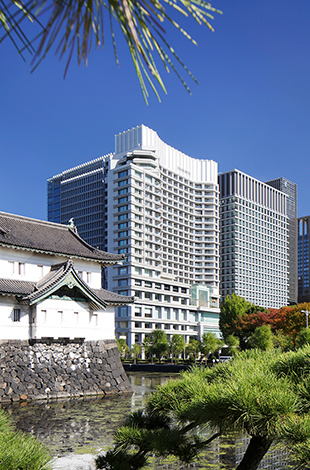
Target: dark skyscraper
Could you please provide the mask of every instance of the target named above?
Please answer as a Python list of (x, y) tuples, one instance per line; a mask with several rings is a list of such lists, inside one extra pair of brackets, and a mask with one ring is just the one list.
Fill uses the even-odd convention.
[(310, 216), (305, 216), (307, 217), (298, 218), (298, 302), (309, 302), (310, 300), (309, 270), (309, 264), (310, 246), (309, 242), (310, 228)]

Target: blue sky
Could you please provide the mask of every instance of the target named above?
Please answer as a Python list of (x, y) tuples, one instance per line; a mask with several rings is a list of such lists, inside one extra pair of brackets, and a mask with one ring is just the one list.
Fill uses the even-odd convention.
[(166, 37), (199, 81), (199, 87), (183, 74), (191, 88), (192, 95), (188, 94), (173, 73), (163, 75), (168, 94), (161, 93), (161, 104), (151, 93), (148, 107), (144, 101), (131, 60), (121, 37), (118, 38), (119, 67), (115, 65), (108, 27), (105, 50), (92, 50), (87, 67), (79, 66), (72, 60), (66, 79), (62, 79), (66, 64), (51, 53), (31, 75), (30, 56), (27, 63), (22, 61), (9, 41), (5, 40), (0, 46), (1, 72), (1, 135), (0, 210), (46, 220), (46, 179), (66, 169), (110, 152), (114, 150), (114, 135), (137, 125), (144, 124), (157, 131), (162, 140), (192, 157), (212, 159), (218, 162), (220, 172), (237, 168), (263, 181), (284, 176), (298, 184), (298, 216), (310, 215), (309, 179), (310, 167), (310, 4), (309, 0), (216, 0), (213, 5), (224, 12), (214, 19), (215, 33), (192, 22), (182, 21), (199, 44), (196, 48), (178, 34), (169, 30)]

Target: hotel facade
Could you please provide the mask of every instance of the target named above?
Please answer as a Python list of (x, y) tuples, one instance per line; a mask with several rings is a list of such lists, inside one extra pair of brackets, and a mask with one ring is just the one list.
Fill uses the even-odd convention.
[(129, 348), (135, 343), (142, 343), (146, 335), (154, 329), (162, 329), (169, 335), (182, 334), (187, 342), (192, 337), (200, 339), (204, 332), (212, 331), (219, 336), (218, 320), (219, 312), (219, 196), (217, 163), (211, 160), (195, 159), (164, 143), (154, 131), (143, 125), (115, 136), (115, 152), (63, 172), (48, 180), (48, 220), (65, 224), (72, 218), (80, 236), (93, 246), (106, 251), (126, 255), (126, 259), (122, 264), (103, 272), (103, 286), (118, 294), (135, 297), (135, 303), (116, 308), (116, 336), (126, 338)]

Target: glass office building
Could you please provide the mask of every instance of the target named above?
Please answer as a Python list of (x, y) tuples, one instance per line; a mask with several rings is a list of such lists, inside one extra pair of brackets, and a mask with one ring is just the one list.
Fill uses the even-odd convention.
[(211, 160), (194, 159), (164, 143), (154, 131), (143, 125), (115, 136), (115, 153), (104, 156), (63, 172), (48, 180), (48, 219), (66, 224), (73, 218), (79, 234), (91, 245), (110, 252), (126, 254), (127, 258), (123, 264), (109, 270), (104, 278), (104, 287), (124, 295), (135, 295), (135, 304), (117, 308), (116, 317), (116, 336), (126, 337), (128, 344), (141, 343), (152, 329), (162, 329), (170, 336), (177, 333), (183, 335), (186, 341), (191, 337), (201, 338), (204, 332), (211, 331), (219, 335), (218, 323), (219, 309), (219, 196), (217, 163)]
[(309, 272), (309, 264), (310, 246), (309, 242), (310, 230), (310, 216), (305, 216), (307, 217), (298, 218), (298, 302), (310, 302), (310, 295)]
[(297, 242), (297, 185), (284, 177), (281, 177), (267, 182), (265, 183), (283, 192), (287, 195), (287, 206), (288, 228), (288, 278), (289, 282), (288, 297), (288, 303), (293, 305), (297, 303), (298, 293), (298, 278), (297, 273), (298, 271)]
[(257, 305), (267, 308), (279, 308), (288, 304), (288, 232), (287, 199), (286, 194), (237, 170), (219, 174), (220, 198), (220, 273), (221, 287), (220, 292), (223, 299), (228, 294), (234, 293)]

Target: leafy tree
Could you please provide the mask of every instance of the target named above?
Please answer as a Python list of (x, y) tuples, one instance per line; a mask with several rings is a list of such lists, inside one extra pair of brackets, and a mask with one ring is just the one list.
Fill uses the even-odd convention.
[(270, 325), (262, 325), (261, 327), (257, 327), (254, 332), (251, 338), (250, 339), (250, 343), (252, 347), (266, 351), (268, 349), (274, 348), (273, 347), (273, 336), (272, 334)]
[(275, 331), (273, 335), (273, 346), (283, 352), (284, 352), (288, 351), (294, 348), (293, 347), (292, 341), (290, 337), (285, 335), (280, 331)]
[(239, 338), (235, 336), (232, 334), (233, 335), (229, 335), (226, 340), (226, 343), (229, 349), (229, 353), (233, 356), (239, 351), (240, 343), (240, 342)]
[(184, 351), (185, 347), (185, 341), (183, 336), (179, 334), (174, 334), (176, 335), (172, 335), (172, 337), (170, 341), (170, 350), (172, 354), (172, 359), (174, 358), (176, 363), (176, 361), (178, 356)]
[(261, 311), (245, 313), (244, 315), (238, 315), (235, 321), (234, 325), (235, 331), (235, 335), (239, 337), (243, 349), (247, 348), (250, 344), (249, 342), (250, 338), (253, 334), (256, 328), (265, 325), (270, 325), (271, 329), (273, 332), (281, 330), (281, 326), (283, 325), (284, 318), (283, 314), (281, 310), (275, 309), (269, 309)]
[(127, 355), (129, 352), (129, 348), (127, 344), (126, 345), (126, 340), (123, 338), (117, 338), (117, 344), (118, 350), (122, 359), (125, 359)]
[(310, 303), (302, 303), (295, 306), (288, 307), (284, 307), (280, 309), (283, 315), (284, 321), (281, 330), (283, 333), (291, 338), (294, 346), (295, 346), (295, 342), (298, 335), (301, 329), (303, 329), (306, 325), (306, 319), (305, 315), (302, 311), (306, 310), (310, 310)]
[(238, 316), (242, 316), (246, 314), (252, 305), (251, 303), (246, 301), (244, 298), (240, 297), (234, 293), (230, 294), (232, 295), (227, 295), (225, 299), (221, 304), (220, 307), (219, 326), (222, 333), (225, 341), (227, 337), (231, 334), (235, 334), (235, 321)]
[(284, 350), (288, 350), (295, 346), (296, 339), (300, 331), (305, 325), (305, 315), (301, 310), (309, 310), (310, 304), (303, 303), (295, 306), (283, 307), (280, 309), (271, 309), (253, 312), (253, 311), (244, 313), (241, 315), (237, 315), (233, 322), (234, 333), (240, 340), (241, 347), (244, 349), (249, 346), (249, 340), (256, 328), (265, 325), (270, 325), (272, 333), (278, 337), (272, 339)]
[(217, 338), (215, 334), (210, 332), (206, 332), (208, 333), (204, 333), (202, 338), (201, 345), (201, 349), (202, 353), (206, 356), (210, 354), (211, 353), (215, 353), (223, 344), (223, 342), (218, 338)]
[(134, 360), (135, 365), (137, 361), (137, 359), (140, 356), (141, 352), (142, 349), (140, 345), (136, 343), (134, 343), (130, 351), (130, 355)]
[[(179, 58), (175, 50), (166, 40), (164, 25), (172, 25), (195, 45), (195, 41), (178, 22), (177, 15), (189, 17), (213, 30), (210, 22), (215, 12), (219, 13), (210, 3), (203, 0), (190, 0), (186, 2), (179, 0), (172, 2), (168, 0), (151, 0), (147, 2), (141, 2), (137, 0), (121, 0), (117, 2), (110, 0), (91, 0), (86, 3), (80, 0), (57, 1), (53, 0), (34, 0), (30, 2), (21, 2), (17, 0), (3, 0), (0, 4), (0, 25), (5, 33), (0, 38), (0, 42), (7, 36), (12, 40), (21, 55), (25, 51), (34, 54), (34, 62), (36, 66), (56, 44), (56, 53), (62, 57), (67, 55), (66, 72), (75, 48), (78, 63), (87, 62), (92, 43), (104, 47), (104, 30), (106, 23), (110, 24), (116, 62), (118, 62), (114, 29), (116, 23), (124, 37), (129, 49), (144, 97), (147, 101), (148, 94), (145, 79), (157, 95), (156, 84), (166, 91), (160, 74), (156, 64), (156, 59), (163, 63), (165, 69), (174, 71), (188, 91), (190, 90), (176, 68), (176, 63), (187, 72), (192, 79), (196, 80)], [(37, 36), (37, 41), (28, 40), (26, 32), (30, 27), (32, 37)], [(24, 28), (27, 19), (31, 20)], [(43, 10), (45, 15), (39, 16)]]
[(186, 344), (186, 353), (191, 357), (193, 357), (194, 361), (195, 363), (197, 359), (197, 354), (198, 354), (201, 348), (201, 343), (197, 340), (194, 338), (190, 338), (189, 342), (190, 343)]
[(155, 355), (160, 361), (163, 356), (167, 353), (169, 346), (168, 338), (166, 334), (163, 330), (157, 329), (159, 330), (153, 330), (150, 335), (145, 338), (144, 345), (146, 349), (148, 354), (151, 358)]
[[(118, 430), (115, 436), (115, 446), (106, 456), (97, 461), (97, 467), (112, 470), (123, 468), (127, 470), (139, 469), (146, 465), (150, 456), (155, 454), (163, 456), (172, 455), (187, 463), (191, 461), (214, 440), (221, 435), (232, 435), (238, 430), (247, 433), (250, 437), (249, 445), (236, 470), (256, 470), (273, 442), (282, 442), (287, 445), (296, 464), (302, 469), (308, 468), (310, 458), (310, 345), (295, 352), (277, 353), (272, 350), (267, 351), (255, 350), (245, 351), (237, 355), (234, 360), (220, 364), (211, 369), (195, 368), (182, 374), (180, 379), (171, 381), (160, 387), (151, 395), (145, 408), (131, 415), (123, 427)], [(120, 461), (127, 466), (119, 467)]]

